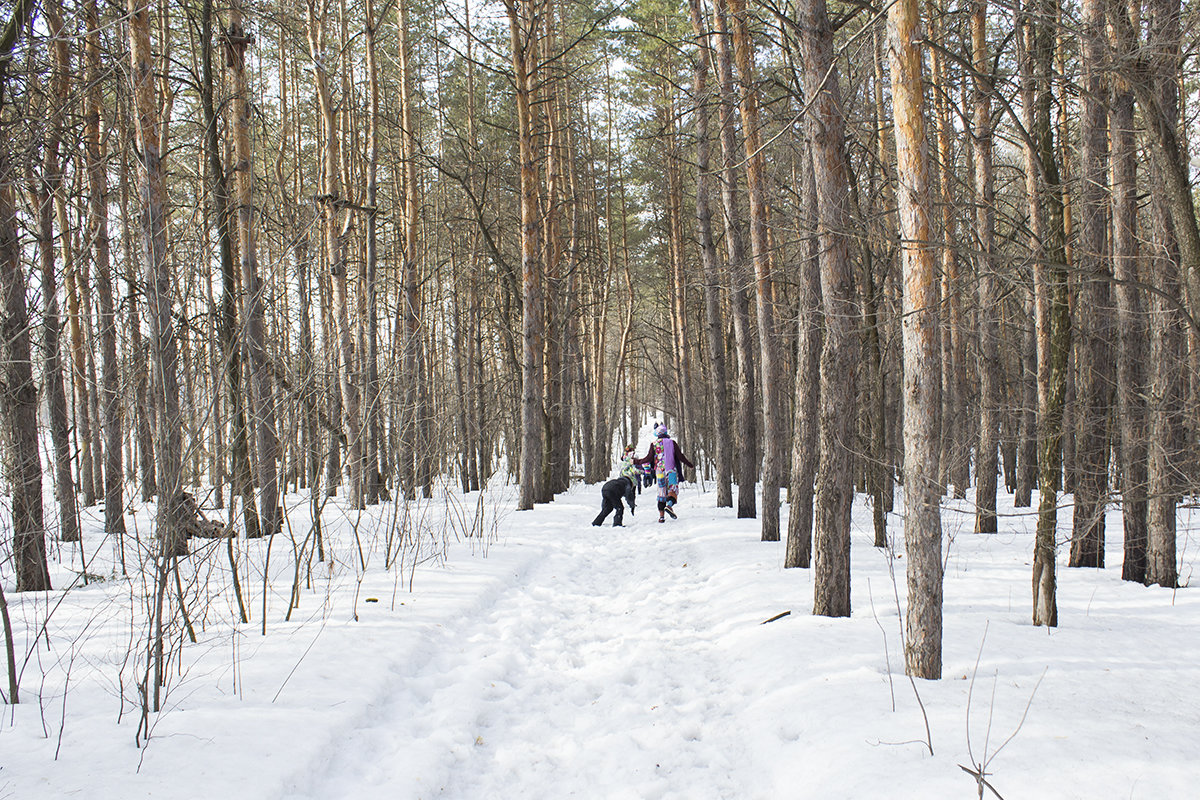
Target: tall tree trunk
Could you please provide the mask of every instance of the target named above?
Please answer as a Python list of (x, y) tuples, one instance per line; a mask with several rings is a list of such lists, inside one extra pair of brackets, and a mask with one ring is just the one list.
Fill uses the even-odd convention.
[(1057, 626), (1055, 550), (1056, 546), (1057, 495), (1062, 465), (1062, 418), (1066, 387), (1067, 356), (1070, 346), (1070, 321), (1067, 303), (1067, 276), (1062, 191), (1051, 122), (1052, 91), (1053, 27), (1056, 11), (1055, 0), (1039, 0), (1027, 10), (1023, 33), (1025, 50), (1022, 105), (1027, 109), (1026, 128), (1030, 133), (1032, 152), (1027, 154), (1027, 168), (1033, 175), (1030, 205), (1031, 233), (1039, 238), (1035, 243), (1034, 282), (1038, 361), (1038, 456), (1040, 497), (1033, 563), (1033, 621), (1035, 625)]
[(1110, 284), (1113, 276), (1107, 247), (1107, 93), (1103, 72), (1105, 20), (1103, 0), (1084, 0), (1082, 4), (1082, 57), (1085, 89), (1081, 94), (1079, 181), (1079, 230), (1075, 261), (1079, 276), (1076, 360), (1078, 368), (1076, 414), (1077, 476), (1070, 557), (1070, 567), (1103, 567), (1108, 483), (1108, 431), (1112, 383)]
[(694, 100), (696, 104), (696, 217), (700, 256), (704, 279), (706, 338), (710, 370), (709, 383), (713, 412), (712, 420), (716, 475), (716, 507), (732, 507), (730, 436), (728, 382), (720, 301), (721, 278), (712, 228), (710, 154), (708, 69), (711, 56), (708, 40), (709, 33), (700, 0), (689, 0), (690, 16), (698, 47), (694, 63)]
[(522, 308), (522, 379), (520, 489), (519, 510), (532, 510), (537, 495), (545, 433), (542, 400), (544, 337), (542, 283), (542, 267), (540, 260), (538, 208), (531, 107), (532, 79), (530, 72), (533, 31), (530, 19), (529, 0), (504, 0), (509, 20), (517, 106), (520, 173)]
[[(12, 187), (15, 181), (6, 151), (0, 148), (0, 288), (4, 300), (0, 320), (0, 344), (5, 345), (0, 360), (4, 367), (0, 387), (4, 388), (4, 403), (8, 425), (8, 455), (7, 474), (12, 493), (13, 556), (17, 591), (42, 591), (51, 589), (46, 556), (45, 533), (42, 502), (42, 471), (37, 438), (38, 403), (36, 386), (33, 381), (30, 345), (30, 327), (26, 302), (26, 285), (16, 224), (16, 210)], [(0, 93), (3, 88), (5, 67), (0, 65)], [(7, 59), (8, 50), (0, 52), (0, 58)]]
[(181, 524), (179, 496), (181, 492), (182, 426), (179, 401), (177, 348), (172, 317), (173, 282), (167, 259), (165, 203), (165, 178), (160, 155), (160, 112), (154, 79), (149, 27), (149, 6), (142, 0), (128, 0), (131, 71), (135, 106), (136, 140), (141, 201), (141, 220), (146, 263), (147, 310), (151, 325), (151, 350), (154, 373), (155, 407), (157, 414), (156, 458), (158, 483), (158, 504), (156, 522), (165, 557), (183, 555), (188, 551), (187, 539)]
[(851, 410), (854, 406), (857, 313), (849, 254), (850, 219), (845, 149), (845, 125), (833, 47), (833, 33), (824, 0), (811, 0), (800, 7), (801, 35), (805, 90), (810, 107), (807, 119), (813, 150), (813, 165), (817, 200), (821, 285), (826, 335), (821, 355), (819, 414), (819, 464), (816, 479), (814, 536), (814, 614), (829, 616), (850, 616), (850, 515), (853, 498)]
[[(127, 287), (127, 317), (132, 355), (134, 424), (140, 475), (140, 496), (143, 502), (149, 502), (157, 491), (152, 428), (153, 401), (148, 388), (148, 370), (146, 350), (141, 335), (141, 317), (137, 298), (142, 293), (137, 276), (138, 258), (135, 253), (133, 232), (131, 226), (128, 148), (121, 148), (119, 190), (120, 195), (123, 259), (126, 265), (124, 275)], [(129, 142), (127, 109), (121, 107), (118, 114), (120, 139)]]
[(414, 78), (410, 64), (408, 38), (408, 0), (398, 4), (398, 50), (400, 69), (400, 86), (404, 188), (402, 292), (404, 390), (400, 462), (400, 474), (406, 496), (410, 496), (418, 483), (428, 492), (429, 471), (424, 463), (432, 457), (424, 431), (426, 419), (421, 323), (421, 313), (417, 256), (419, 216), (417, 171), (416, 166), (417, 142), (413, 109), (412, 84)]
[(755, 371), (746, 271), (745, 232), (739, 201), (737, 166), (742, 160), (737, 148), (733, 72), (729, 54), (728, 13), (728, 0), (714, 0), (714, 34), (717, 74), (721, 89), (721, 102), (719, 106), (720, 139), (722, 156), (721, 193), (730, 286), (730, 303), (738, 365), (736, 397), (734, 403), (736, 437), (744, 445), (737, 449), (736, 480), (738, 491), (738, 518), (754, 518), (757, 513), (756, 405), (754, 401)]
[[(38, 397), (33, 380), (29, 322), (15, 199), (13, 189), (17, 179), (9, 160), (8, 148), (0, 148), (0, 321), (0, 386), (3, 390), (8, 424), (8, 456), (6, 470), (12, 493), (13, 557), (17, 591), (45, 591), (51, 588), (47, 562), (42, 501), (42, 471), (37, 438)], [(11, 54), (33, 11), (33, 0), (18, 0), (0, 36), (0, 114), (4, 108)], [(17, 699), (13, 683), (13, 703)]]
[(818, 233), (818, 213), (816, 189), (813, 176), (812, 147), (806, 137), (800, 155), (802, 178), (798, 183), (801, 193), (801, 211), (800, 230), (804, 232), (798, 310), (798, 337), (795, 382), (795, 399), (791, 473), (788, 495), (790, 505), (784, 567), (808, 568), (811, 563), (813, 522), (814, 483), (818, 459), (818, 410), (822, 337), (821, 302), (822, 295)]
[(222, 280), (222, 294), (219, 325), (225, 369), (225, 381), (228, 394), (232, 430), (231, 463), (231, 496), (241, 496), (245, 534), (251, 538), (259, 536), (259, 519), (254, 499), (249, 460), (242, 387), (241, 349), (238, 345), (236, 313), (237, 278), (234, 261), (228, 185), (218, 132), (212, 63), (212, 0), (204, 0), (201, 9), (201, 82), (199, 88), (202, 112), (205, 123), (205, 149), (208, 161), (208, 171), (213, 184), (210, 194), (217, 231)]
[(978, 239), (979, 317), (980, 356), (979, 361), (980, 389), (980, 426), (978, 443), (976, 481), (976, 533), (993, 533), (997, 531), (996, 504), (998, 473), (999, 422), (1001, 398), (1001, 366), (999, 356), (999, 298), (993, 261), (995, 205), (992, 171), (991, 90), (988, 75), (990, 68), (986, 34), (987, 0), (973, 0), (971, 19), (973, 61), (975, 74), (974, 125), (974, 166), (976, 191), (976, 231)]
[(361, 413), (349, 308), (349, 296), (345, 250), (350, 221), (342, 193), (342, 170), (340, 142), (336, 111), (329, 85), (329, 56), (324, 47), (327, 4), (318, 9), (316, 0), (307, 0), (309, 52), (314, 62), (313, 76), (324, 127), (324, 151), (321, 200), (332, 302), (333, 325), (337, 351), (340, 358), (339, 381), (342, 410), (341, 415), (347, 446), (348, 478), (347, 504), (353, 509), (364, 508), (363, 495)]
[[(533, 102), (538, 110), (539, 127), (546, 131), (540, 141), (545, 153), (542, 159), (546, 165), (545, 195), (540, 199), (542, 232), (541, 241), (541, 257), (544, 270), (542, 360), (543, 455), (536, 502), (552, 502), (563, 463), (564, 450), (561, 440), (563, 430), (561, 397), (562, 389), (562, 334), (565, 329), (564, 308), (561, 297), (563, 277), (560, 271), (560, 247), (559, 232), (561, 168), (559, 154), (562, 132), (558, 122), (557, 105), (558, 80), (551, 77), (541, 84), (541, 92)], [(540, 60), (555, 48), (552, 39), (555, 22), (547, 19), (546, 37), (535, 51)]]
[(70, 241), (70, 227), (61, 185), (52, 187), (50, 195), (59, 223), (60, 242), (68, 316), (68, 325), (74, 404), (74, 413), (79, 463), (79, 486), (84, 507), (94, 505), (97, 499), (95, 473), (97, 466), (94, 461), (92, 419), (90, 413), (87, 374), (87, 360), (82, 317), (85, 309), (81, 308), (77, 269)]
[(374, 0), (367, 0), (365, 7), (365, 36), (368, 85), (367, 182), (366, 194), (367, 218), (365, 265), (366, 300), (367, 304), (365, 384), (366, 404), (364, 423), (366, 429), (366, 504), (371, 505), (379, 502), (382, 488), (379, 460), (382, 432), (378, 362), (378, 304), (377, 229), (379, 88), (376, 52), (376, 18)]
[[(473, 443), (472, 472), (472, 489), (481, 489), (486, 483), (489, 471), (490, 451), (484, 440), (484, 422), (486, 405), (484, 395), (484, 366), (482, 352), (482, 304), (480, 295), (481, 269), (478, 239), (473, 236), (471, 250), (471, 270), (468, 279), (468, 321), (469, 337), (467, 385), (470, 429), (467, 433)], [(467, 31), (467, 111), (468, 141), (471, 157), (467, 165), (469, 187), (473, 196), (478, 197), (480, 193), (476, 164), (479, 154), (479, 140), (477, 130), (477, 108), (474, 53), (474, 36), (471, 32), (470, 11), (470, 0), (464, 0), (464, 26)]]
[[(60, 315), (53, 239), (54, 197), (61, 189), (62, 177), (59, 155), (64, 109), (55, 112), (51, 121), (44, 153), (42, 178), (32, 190), (31, 200), (36, 212), (41, 273), (41, 287), (43, 314), (44, 381), (55, 462), (55, 482), (60, 521), (60, 536), (63, 541), (79, 541), (80, 532), (75, 480), (71, 468), (71, 439), (67, 400), (63, 385), (62, 360), (60, 349)], [(60, 3), (46, 3), (47, 22), (55, 39), (51, 43), (55, 63), (51, 89), (56, 96), (65, 97), (67, 93), (69, 69)]]
[(1111, 145), (1110, 169), (1112, 193), (1112, 252), (1118, 324), (1116, 382), (1117, 424), (1120, 445), (1121, 488), (1124, 541), (1123, 580), (1144, 582), (1146, 567), (1147, 524), (1146, 368), (1148, 349), (1147, 326), (1138, 269), (1136, 150), (1134, 126), (1134, 98), (1127, 81), (1115, 74), (1109, 121)]
[[(1029, 507), (1032, 502), (1032, 490), (1038, 481), (1037, 446), (1037, 355), (1034, 292), (1030, 290), (1024, 290), (1023, 304), (1024, 318), (1020, 326), (1021, 343), (1020, 352), (1020, 422), (1017, 488), (1014, 494), (1014, 506), (1020, 508)], [(1027, 171), (1027, 187), (1032, 180), (1031, 194), (1036, 195), (1036, 171)]]
[(103, 369), (105, 456), (105, 533), (125, 534), (122, 449), (124, 430), (122, 411), (121, 378), (116, 349), (117, 331), (108, 225), (108, 186), (106, 162), (106, 145), (101, 134), (101, 120), (104, 114), (104, 106), (100, 44), (100, 18), (96, 0), (86, 2), (86, 83), (88, 88), (85, 136), (88, 153), (88, 174), (90, 194), (88, 210), (88, 238), (92, 243), (99, 299), (100, 335)]
[(1152, 0), (1146, 5), (1149, 12), (1148, 48), (1152, 55), (1147, 78), (1133, 83), (1144, 119), (1152, 131), (1159, 172), (1166, 189), (1165, 197), (1158, 197), (1154, 207), (1159, 217), (1160, 245), (1154, 259), (1156, 292), (1152, 295), (1151, 375), (1149, 396), (1150, 418), (1148, 473), (1149, 491), (1146, 583), (1174, 589), (1178, 582), (1176, 550), (1177, 506), (1181, 490), (1179, 473), (1183, 387), (1182, 381), (1185, 347), (1179, 312), (1170, 301), (1181, 296), (1181, 286), (1187, 289), (1188, 309), (1195, 317), (1200, 300), (1191, 285), (1200, 275), (1200, 245), (1191, 189), (1187, 153), (1178, 137), (1181, 6), (1179, 0)]
[[(942, 401), (942, 449), (939, 462), (947, 484), (953, 485), (953, 493), (956, 498), (964, 498), (969, 481), (970, 450), (966, 438), (966, 418), (967, 399), (965, 345), (963, 327), (963, 293), (960, 280), (957, 234), (956, 194), (953, 185), (955, 178), (951, 138), (953, 134), (949, 113), (950, 104), (945, 85), (942, 54), (935, 48), (930, 52), (933, 85), (943, 88), (934, 92), (938, 156), (937, 167), (941, 202), (943, 246), (941, 250), (942, 291), (945, 308), (945, 334), (943, 338)], [(930, 25), (935, 42), (939, 38), (936, 22), (931, 20)]]
[(729, 0), (732, 13), (732, 32), (742, 93), (740, 107), (743, 126), (750, 222), (751, 253), (754, 272), (762, 383), (763, 437), (762, 516), (761, 541), (778, 541), (780, 537), (779, 514), (779, 496), (782, 468), (782, 451), (787, 438), (783, 416), (780, 360), (775, 319), (771, 251), (768, 239), (769, 209), (758, 110), (757, 91), (753, 84), (754, 60), (748, 27), (745, 0)]
[(234, 137), (238, 219), (238, 248), (241, 261), (241, 276), (245, 295), (244, 314), (252, 392), (250, 414), (255, 428), (260, 518), (259, 534), (269, 536), (279, 531), (282, 520), (279, 505), (278, 443), (276, 429), (274, 385), (266, 349), (266, 328), (263, 305), (264, 286), (259, 275), (253, 192), (254, 176), (253, 153), (250, 136), (251, 112), (248, 83), (245, 70), (245, 54), (249, 41), (243, 25), (240, 2), (233, 2), (230, 12), (230, 22), (226, 35), (227, 61), (232, 68), (234, 87), (233, 132)]
[(903, 300), (905, 491), (905, 534), (908, 596), (905, 649), (906, 674), (936, 680), (942, 676), (942, 583), (939, 467), (940, 349), (938, 334), (939, 283), (930, 233), (928, 164), (920, 41), (921, 36), (918, 0), (898, 0), (888, 11), (888, 39), (897, 159), (897, 196), (902, 250)]

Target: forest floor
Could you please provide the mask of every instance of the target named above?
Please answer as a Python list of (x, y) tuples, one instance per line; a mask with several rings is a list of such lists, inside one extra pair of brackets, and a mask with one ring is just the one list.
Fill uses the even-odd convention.
[[(1200, 791), (1200, 594), (1122, 583), (1120, 510), (1109, 513), (1106, 570), (1068, 570), (1060, 547), (1058, 629), (1032, 626), (1030, 562), (1035, 519), (1002, 496), (1000, 534), (977, 536), (967, 500), (946, 506), (944, 679), (911, 682), (904, 676), (900, 613), (905, 600), (902, 518), (888, 516), (896, 552), (873, 548), (870, 510), (860, 497), (854, 509), (851, 618), (812, 617), (812, 571), (783, 569), (783, 544), (759, 542), (759, 523), (714, 507), (714, 495), (686, 484), (677, 520), (659, 524), (649, 491), (623, 528), (589, 525), (599, 506), (599, 487), (580, 486), (531, 512), (515, 512), (511, 488), (462, 499), (453, 490), (419, 507), (409, 521), (419, 535), (384, 569), (396, 504), (352, 518), (334, 500), (325, 508), (327, 561), (316, 565), (290, 621), (284, 622), (309, 512), (298, 496), (266, 569), (266, 542), (240, 543), (237, 555), (251, 622), (237, 625), (225, 542), (200, 545), (181, 573), (198, 643), (170, 646), (171, 674), (147, 745), (134, 743), (139, 717), (134, 686), (145, 674), (146, 619), (142, 579), (119, 578), (114, 543), (98, 534), (102, 513), (88, 510), (89, 572), (106, 579), (43, 595), (8, 595), (24, 666), (21, 706), (5, 708), (0, 725), (0, 798), (630, 798), (976, 798), (976, 780), (959, 768), (985, 762), (988, 779), (1005, 798), (1194, 798)], [(1200, 520), (1180, 509), (1181, 580), (1190, 581), (1200, 561)], [(56, 588), (79, 580), (79, 552), (63, 545), (53, 553)], [(1060, 538), (1069, 527), (1070, 506), (1060, 509)], [(23, 632), (47, 622), (36, 646)], [(134, 515), (144, 528), (151, 509)]]

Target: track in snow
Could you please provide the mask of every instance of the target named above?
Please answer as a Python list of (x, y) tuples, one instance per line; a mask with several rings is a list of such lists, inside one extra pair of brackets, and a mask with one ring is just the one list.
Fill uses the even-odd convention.
[(735, 699), (712, 689), (729, 685), (727, 655), (711, 641), (715, 610), (693, 600), (706, 572), (687, 543), (692, 509), (684, 507), (682, 520), (660, 525), (653, 519), (653, 498), (643, 494), (647, 507), (623, 528), (589, 526), (590, 508), (561, 502), (546, 510), (530, 538), (544, 555), (474, 618), (463, 618), (430, 635), (423, 663), (396, 664), (395, 692), (381, 698), (356, 730), (340, 742), (311, 784), (293, 787), (287, 795), (319, 798), (682, 797), (737, 796), (732, 776), (745, 754), (737, 728)]

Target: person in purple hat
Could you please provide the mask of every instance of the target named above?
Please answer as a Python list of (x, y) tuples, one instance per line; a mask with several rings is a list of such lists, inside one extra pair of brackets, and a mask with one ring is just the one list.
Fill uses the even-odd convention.
[(635, 465), (652, 464), (657, 478), (658, 490), (657, 503), (660, 514), (659, 523), (665, 522), (664, 513), (677, 520), (677, 516), (673, 509), (678, 500), (679, 468), (681, 464), (694, 469), (694, 465), (684, 454), (678, 444), (670, 436), (666, 425), (655, 423), (655, 438), (647, 454), (643, 457), (634, 461)]

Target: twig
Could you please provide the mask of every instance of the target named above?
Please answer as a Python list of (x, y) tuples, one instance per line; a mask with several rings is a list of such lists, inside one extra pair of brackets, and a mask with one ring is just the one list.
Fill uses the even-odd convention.
[(978, 788), (978, 797), (982, 800), (984, 787), (991, 791), (999, 800), (1004, 800), (997, 790), (986, 780), (987, 773), (983, 771), (983, 767), (969, 768), (963, 765), (959, 764), (960, 769), (967, 773), (976, 779)]
[(886, 631), (879, 619), (875, 610), (872, 594), (869, 577), (867, 581), (868, 589), (868, 594), (874, 620), (881, 631), (884, 644), (885, 664), (887, 671), (892, 708), (893, 714), (896, 710), (894, 685), (890, 663), (890, 655), (887, 643)]

